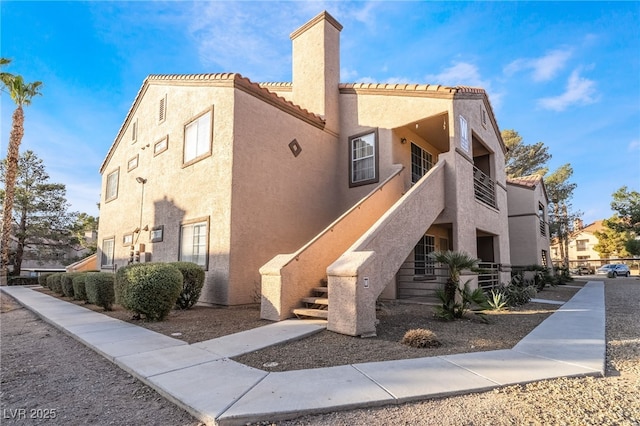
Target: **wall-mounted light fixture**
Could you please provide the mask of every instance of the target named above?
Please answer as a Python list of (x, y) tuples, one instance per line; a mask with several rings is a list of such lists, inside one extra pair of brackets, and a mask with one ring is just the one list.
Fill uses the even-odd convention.
[(147, 180), (147, 179), (140, 177), (136, 177), (136, 181), (139, 183), (144, 184), (142, 185), (146, 184)]
[(407, 139), (403, 137), (403, 138), (400, 139), (401, 144), (405, 144), (407, 143)]

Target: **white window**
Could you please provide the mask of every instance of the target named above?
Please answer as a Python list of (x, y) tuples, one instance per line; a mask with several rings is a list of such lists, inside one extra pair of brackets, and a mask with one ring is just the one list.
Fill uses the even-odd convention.
[(168, 136), (154, 144), (154, 156), (159, 154), (167, 150), (168, 148)]
[(378, 180), (377, 171), (378, 167), (377, 148), (377, 131), (351, 137), (350, 142), (350, 186), (354, 186), (377, 182)]
[(107, 176), (106, 191), (105, 201), (109, 201), (115, 199), (118, 194), (118, 190), (119, 168), (111, 173)]
[(207, 221), (203, 221), (181, 226), (181, 232), (180, 253), (179, 260), (181, 261), (192, 262), (206, 268), (207, 262), (207, 253), (208, 243), (207, 239), (208, 223)]
[(123, 236), (123, 245), (125, 246), (129, 246), (133, 244), (133, 234), (126, 234), (124, 235)]
[(115, 239), (113, 238), (103, 240), (102, 246), (101, 261), (101, 266), (104, 268), (112, 268), (114, 261), (114, 249), (115, 243), (114, 245)]
[(130, 171), (138, 167), (138, 160), (139, 158), (137, 154), (136, 156), (130, 159), (127, 164), (127, 170)]
[(207, 155), (211, 152), (212, 120), (211, 121), (212, 113), (213, 112), (209, 111), (185, 126), (184, 158), (183, 161), (186, 164)]
[(459, 116), (460, 126), (460, 135), (461, 145), (462, 149), (466, 152), (469, 152), (468, 126), (466, 119), (462, 116)]
[(411, 156), (412, 178), (412, 183), (416, 183), (421, 178), (433, 167), (433, 159), (432, 154), (424, 150), (416, 144), (412, 143), (411, 146)]
[(135, 143), (137, 139), (137, 124), (138, 126), (137, 119), (133, 121), (131, 129), (132, 143)]

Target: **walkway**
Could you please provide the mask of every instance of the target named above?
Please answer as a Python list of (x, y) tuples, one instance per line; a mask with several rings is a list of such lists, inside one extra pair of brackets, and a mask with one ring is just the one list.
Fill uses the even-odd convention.
[(493, 389), (497, 387), (560, 377), (604, 375), (606, 342), (605, 331), (604, 283), (595, 281), (588, 283), (570, 300), (544, 321), (512, 349), (393, 361), (376, 362), (315, 369), (271, 373), (243, 365), (228, 358), (288, 340), (300, 338), (324, 329), (326, 322), (317, 320), (287, 320), (244, 332), (190, 345), (185, 342), (107, 316), (24, 287), (0, 287), (5, 292), (46, 321), (98, 352), (207, 424), (238, 425), (266, 420), (282, 420), (307, 414), (400, 403)]

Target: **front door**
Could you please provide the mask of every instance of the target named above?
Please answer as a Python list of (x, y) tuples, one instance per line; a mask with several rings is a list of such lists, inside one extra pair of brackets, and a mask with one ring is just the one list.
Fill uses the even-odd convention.
[(411, 160), (412, 180), (412, 184), (414, 184), (428, 172), (433, 166), (433, 159), (432, 154), (426, 151), (417, 145), (411, 142)]

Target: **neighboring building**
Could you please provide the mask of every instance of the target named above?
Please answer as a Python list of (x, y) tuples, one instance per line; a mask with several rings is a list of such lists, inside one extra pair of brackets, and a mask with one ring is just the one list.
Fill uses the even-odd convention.
[[(569, 237), (568, 252), (569, 265), (572, 267), (584, 266), (596, 268), (602, 265), (600, 254), (593, 249), (597, 245), (599, 241), (595, 234), (595, 232), (604, 230), (603, 220), (599, 220), (584, 227), (581, 221), (577, 221), (574, 225), (574, 230)], [(553, 240), (551, 248), (552, 252), (552, 257), (554, 264), (559, 264), (562, 262), (559, 245), (556, 241)]]
[[(279, 320), (290, 316), (324, 279), (328, 284), (328, 295), (315, 299), (317, 305), (331, 306), (326, 312), (306, 312), (328, 317), (328, 329), (351, 335), (375, 333), (375, 302), (379, 297), (398, 298), (409, 290), (399, 285), (398, 271), (408, 265), (417, 283), (432, 279), (434, 265), (426, 255), (436, 249), (462, 250), (489, 263), (510, 264), (504, 143), (484, 89), (407, 84), (340, 84), (339, 37), (342, 26), (324, 11), (293, 33), (293, 83), (255, 83), (237, 74), (151, 75), (144, 81), (100, 169), (103, 178), (98, 249), (100, 269), (112, 271), (132, 261), (194, 261), (205, 269), (206, 277), (200, 303), (234, 305), (262, 302), (262, 318)], [(507, 282), (509, 273), (499, 272), (496, 281)]]
[(510, 254), (512, 266), (540, 265), (550, 267), (552, 266), (550, 256), (550, 238), (548, 222), (548, 198), (542, 177), (537, 175), (532, 175), (516, 178), (507, 178)]

